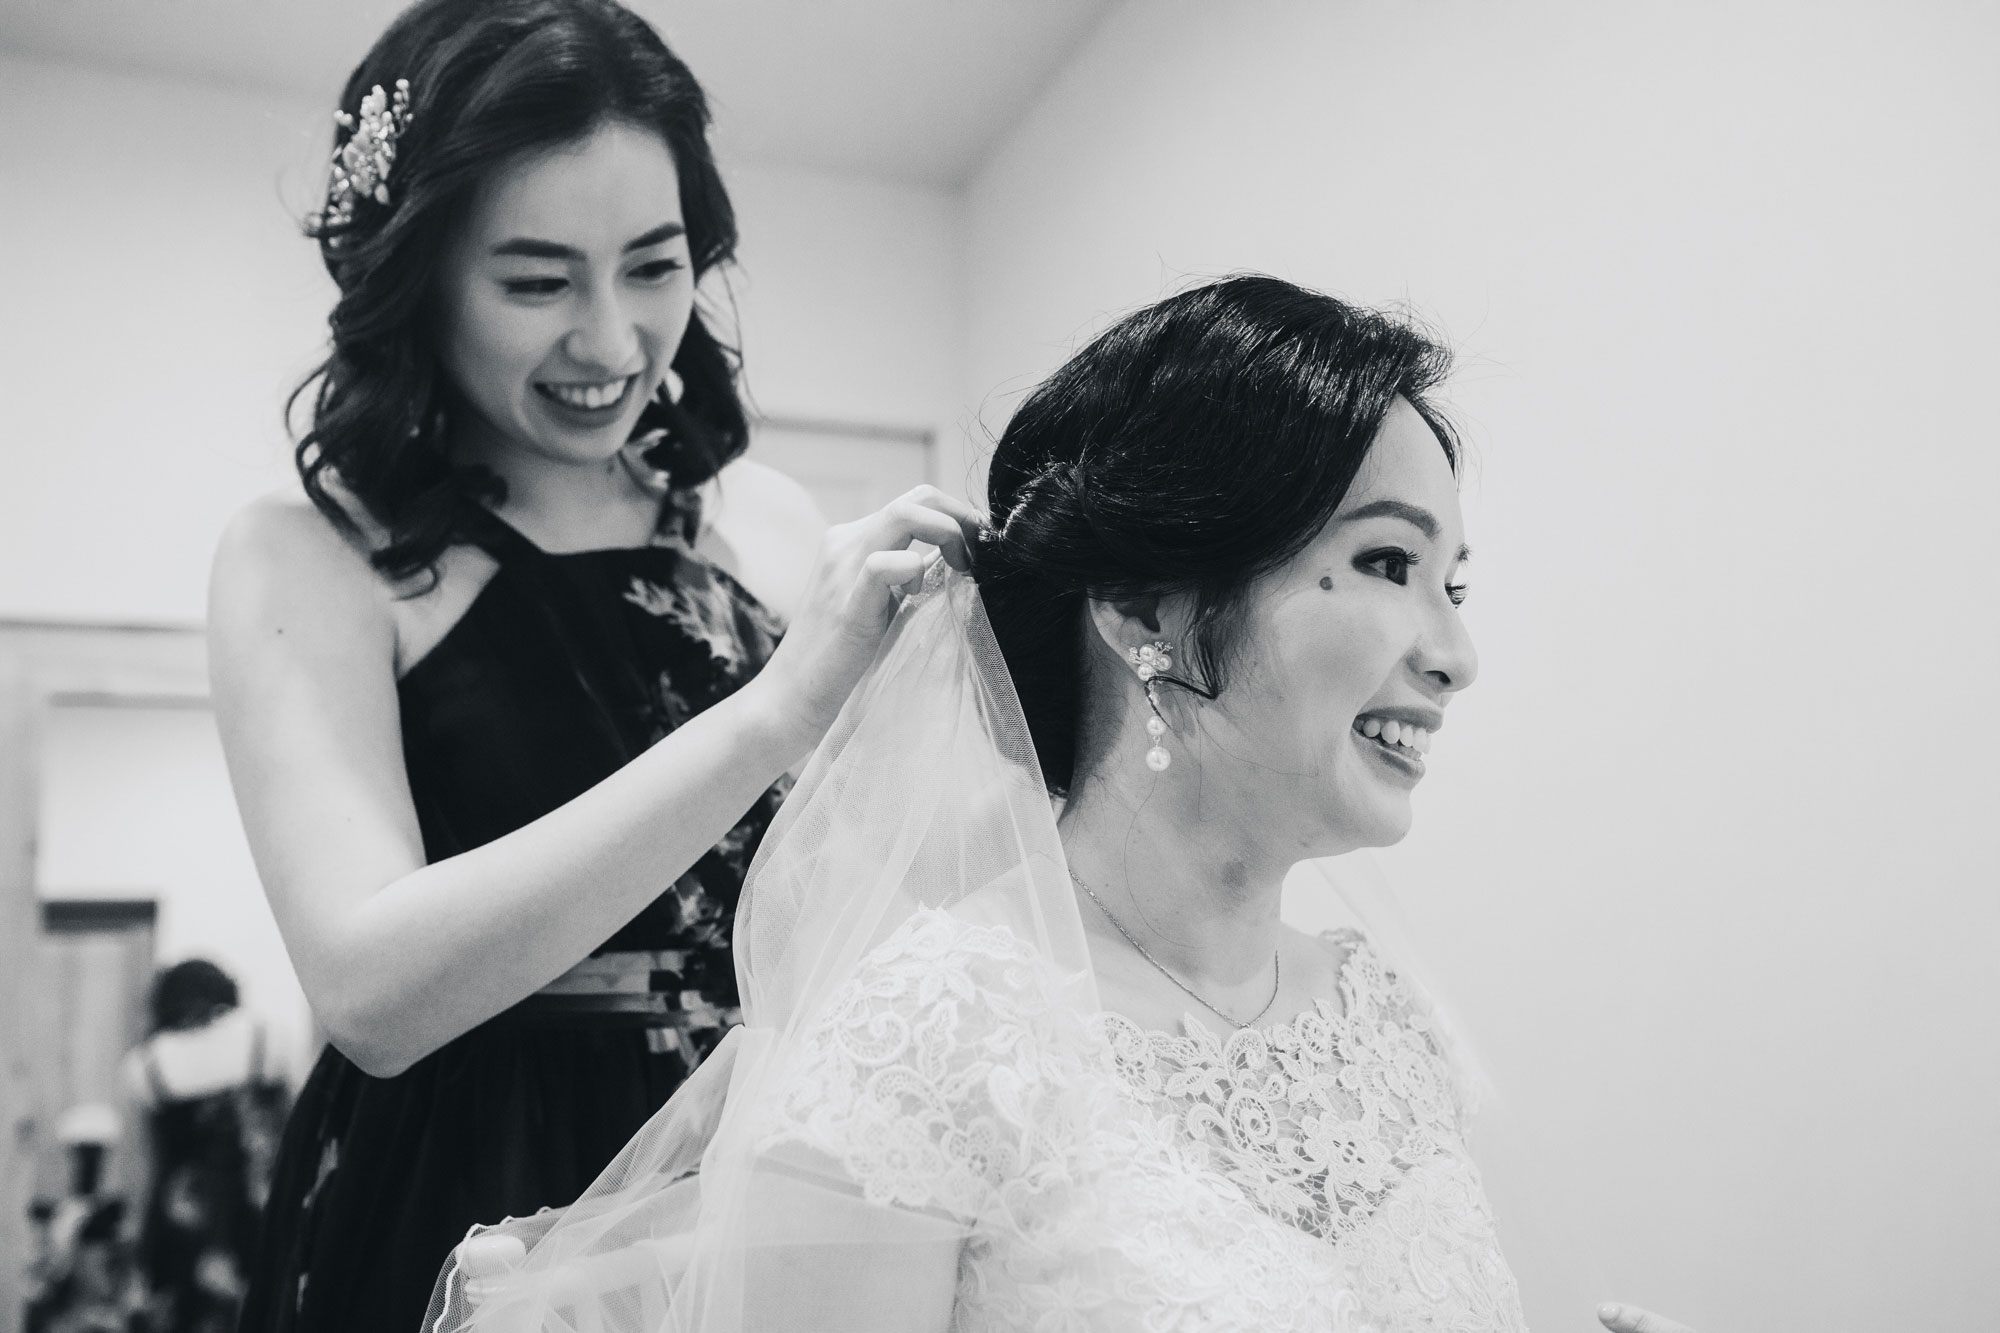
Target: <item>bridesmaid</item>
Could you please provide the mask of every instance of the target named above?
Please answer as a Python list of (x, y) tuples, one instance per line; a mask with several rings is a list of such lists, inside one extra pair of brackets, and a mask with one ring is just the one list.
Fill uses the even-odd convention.
[(250, 1330), (418, 1329), (438, 1268), (471, 1224), (574, 1200), (737, 1018), (729, 927), (744, 871), (784, 792), (784, 774), (815, 745), (868, 661), (927, 542), (961, 568), (979, 517), (961, 502), (923, 487), (868, 518), (826, 531), (799, 486), (741, 459), (747, 434), (730, 354), (695, 307), (698, 281), (733, 256), (735, 221), (709, 149), (703, 90), (649, 26), (611, 0), (423, 0), (391, 25), (347, 82), (326, 206), (308, 222), (338, 288), (330, 356), (309, 383), (311, 422), (296, 451), (306, 498), (256, 502), (231, 524), (215, 560), (210, 613), (215, 704), (241, 813), (277, 922), (330, 1045), (305, 1085), (283, 1141), (241, 1327)]

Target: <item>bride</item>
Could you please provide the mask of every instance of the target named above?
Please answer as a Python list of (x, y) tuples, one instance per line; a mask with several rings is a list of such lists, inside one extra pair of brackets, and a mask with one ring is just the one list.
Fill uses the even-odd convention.
[(1279, 920), (1280, 885), (1294, 863), (1400, 840), (1449, 701), (1476, 678), (1476, 655), (1458, 614), (1467, 572), (1452, 433), (1428, 397), (1447, 369), (1445, 352), (1399, 322), (1268, 277), (1238, 277), (1190, 291), (1124, 318), (1027, 398), (991, 463), (989, 531), (968, 578), (935, 564), (778, 818), (753, 868), (736, 929), (746, 1020), (573, 1207), (475, 1231), (440, 1278), (428, 1330), (1195, 1329), (1508, 1330), (1525, 1324), (1465, 1139), (1465, 1080), (1423, 997), (1363, 933), (1301, 934)]

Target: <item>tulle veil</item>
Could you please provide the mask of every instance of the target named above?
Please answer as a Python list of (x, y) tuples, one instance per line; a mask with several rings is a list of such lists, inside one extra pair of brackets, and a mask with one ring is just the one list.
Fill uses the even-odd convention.
[[(935, 561), (920, 592), (905, 599), (877, 656), (771, 827), (749, 873), (736, 925), (735, 954), (745, 1018), (573, 1206), (476, 1229), (439, 1276), (424, 1333), (735, 1333), (782, 1328), (770, 1308), (812, 1309), (807, 1293), (783, 1288), (934, 1249), (956, 1251), (970, 1233), (964, 1220), (867, 1200), (829, 1162), (762, 1150), (755, 1110), (796, 1059), (802, 1032), (873, 950), (922, 909), (942, 909), (975, 925), (1003, 927), (1033, 948), (1046, 990), (1083, 1017), (1100, 1009), (1079, 910), (1026, 724), (972, 580)], [(865, 1309), (846, 1324), (828, 1302), (798, 1327), (893, 1329), (936, 1293), (910, 1292), (911, 1310)], [(1396, 934), (1386, 893), (1354, 892), (1356, 914), (1371, 933)], [(1477, 1081), (1471, 1065), (1461, 1062), (1462, 1082)]]
[[(726, 1333), (769, 1326), (756, 1311), (794, 1268), (786, 1257), (851, 1250), (865, 1238), (869, 1253), (963, 1243), (961, 1222), (863, 1200), (850, 1184), (818, 1164), (759, 1152), (752, 1109), (793, 1057), (801, 1029), (872, 950), (921, 908), (936, 908), (1011, 931), (1034, 948), (1056, 993), (1083, 1014), (1098, 1008), (1080, 919), (1025, 722), (972, 581), (935, 561), (920, 592), (905, 599), (878, 653), (767, 833), (747, 879), (733, 942), (745, 1018), (572, 1207), (478, 1229), (440, 1275), (425, 1332)], [(891, 1311), (872, 1311), (867, 1327), (892, 1327)]]

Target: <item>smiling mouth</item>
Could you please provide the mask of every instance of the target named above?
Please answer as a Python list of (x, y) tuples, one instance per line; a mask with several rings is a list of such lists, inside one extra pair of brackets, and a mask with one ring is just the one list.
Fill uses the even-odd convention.
[(565, 383), (535, 382), (533, 387), (544, 398), (572, 411), (601, 412), (620, 407), (639, 376), (632, 375), (606, 381), (585, 383)]
[(1381, 753), (1383, 757), (1407, 769), (1422, 773), (1431, 741), (1431, 732), (1423, 727), (1390, 719), (1363, 716), (1355, 718), (1352, 729), (1362, 738), (1364, 745)]

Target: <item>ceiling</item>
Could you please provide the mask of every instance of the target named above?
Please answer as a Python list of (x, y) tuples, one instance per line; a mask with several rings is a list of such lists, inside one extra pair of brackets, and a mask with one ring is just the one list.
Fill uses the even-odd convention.
[[(702, 79), (716, 107), (718, 145), (731, 157), (943, 187), (960, 185), (1116, 0), (626, 0), (655, 24)], [(327, 102), (403, 0), (0, 0), (0, 50), (287, 94)]]

